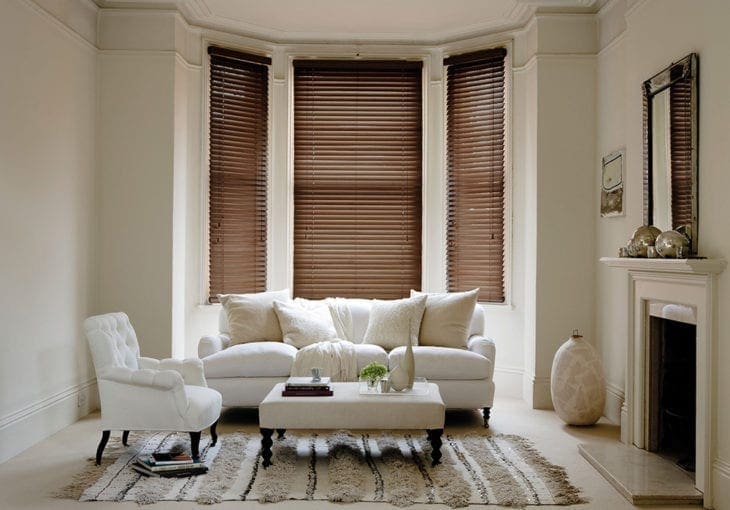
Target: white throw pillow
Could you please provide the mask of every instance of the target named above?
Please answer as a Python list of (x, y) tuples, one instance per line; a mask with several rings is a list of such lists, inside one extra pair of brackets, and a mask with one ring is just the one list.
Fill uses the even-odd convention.
[(478, 296), (479, 288), (464, 292), (425, 294), (411, 289), (411, 296), (427, 296), (426, 304), (419, 335), (419, 345), (461, 348), (467, 348), (469, 328)]
[(374, 300), (370, 312), (368, 324), (363, 343), (378, 345), (386, 349), (407, 345), (409, 337), (413, 345), (417, 345), (420, 325), (426, 302), (426, 295), (389, 301)]
[(274, 301), (274, 309), (279, 321), (284, 342), (297, 348), (301, 348), (314, 343), (334, 340), (337, 336), (331, 315), (328, 306), (323, 302), (317, 302), (299, 298), (291, 302)]
[(230, 294), (218, 296), (225, 310), (229, 326), (229, 331), (232, 345), (251, 342), (264, 341), (282, 341), (282, 332), (273, 305), (274, 300), (283, 301), (290, 301), (290, 293), (288, 288), (280, 291), (274, 291), (251, 294)]

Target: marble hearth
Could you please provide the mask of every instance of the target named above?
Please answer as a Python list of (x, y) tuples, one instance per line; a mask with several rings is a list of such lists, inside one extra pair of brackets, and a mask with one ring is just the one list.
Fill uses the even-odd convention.
[[(650, 332), (651, 316), (681, 313), (685, 322), (696, 324), (695, 419), (695, 439), (696, 463), (693, 488), (691, 476), (686, 475), (687, 483), (680, 499), (674, 499), (678, 494), (661, 493), (661, 482), (653, 489), (642, 486), (643, 496), (652, 495), (645, 502), (698, 502), (698, 494), (705, 507), (712, 507), (712, 454), (715, 450), (716, 365), (713, 361), (716, 350), (716, 276), (726, 268), (726, 261), (721, 259), (671, 259), (602, 258), (601, 262), (611, 267), (625, 270), (629, 281), (626, 304), (628, 308), (627, 355), (625, 398), (621, 411), (621, 439), (626, 448), (616, 448), (616, 454), (631, 457), (643, 465), (653, 465), (658, 472), (665, 468), (654, 462), (665, 463), (680, 471), (673, 463), (649, 452), (651, 435), (650, 420)], [(626, 466), (602, 452), (591, 452), (588, 444), (580, 452), (617, 487), (616, 479), (626, 478)], [(637, 498), (622, 490), (625, 496), (635, 503), (642, 503)], [(631, 450), (637, 448), (643, 451), (632, 454)], [(596, 458), (603, 458), (603, 464), (597, 462)], [(674, 320), (678, 317), (667, 317)]]

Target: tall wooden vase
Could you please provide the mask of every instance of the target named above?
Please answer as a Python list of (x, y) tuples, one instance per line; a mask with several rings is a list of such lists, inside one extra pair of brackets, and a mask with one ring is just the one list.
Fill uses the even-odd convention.
[(402, 391), (408, 389), (412, 389), (414, 383), (415, 373), (415, 362), (412, 345), (412, 341), (409, 337), (405, 352), (400, 364), (395, 367), (390, 373), (389, 378), (390, 386), (397, 391)]

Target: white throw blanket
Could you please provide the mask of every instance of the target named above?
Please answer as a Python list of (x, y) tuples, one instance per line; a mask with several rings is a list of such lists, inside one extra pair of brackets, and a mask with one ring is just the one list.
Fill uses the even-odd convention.
[(356, 381), (358, 376), (356, 355), (353, 342), (339, 339), (331, 342), (319, 342), (306, 346), (298, 351), (291, 370), (291, 376), (302, 377), (310, 376), (312, 367), (317, 367), (321, 369), (321, 375), (330, 377), (333, 382), (339, 382)]
[(328, 298), (326, 300), (338, 338), (352, 342), (354, 339), (352, 319), (351, 311), (347, 299), (343, 298)]

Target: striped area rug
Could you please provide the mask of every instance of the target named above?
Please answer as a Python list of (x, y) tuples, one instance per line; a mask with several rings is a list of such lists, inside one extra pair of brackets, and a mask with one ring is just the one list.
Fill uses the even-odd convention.
[(442, 464), (431, 467), (430, 446), (424, 434), (394, 433), (361, 434), (340, 431), (326, 434), (287, 433), (286, 438), (274, 440), (272, 466), (265, 470), (260, 463), (260, 436), (249, 433), (221, 434), (217, 445), (211, 448), (208, 436), (201, 439), (201, 454), (210, 471), (205, 475), (186, 478), (146, 478), (130, 468), (137, 455), (166, 450), (185, 440), (186, 435), (161, 433), (137, 434), (137, 441), (125, 449), (118, 440), (110, 442), (102, 466), (93, 466), (93, 462), (56, 496), (89, 501), (132, 501), (143, 504), (165, 501), (194, 501), (205, 504), (232, 500), (270, 502), (289, 500), (327, 500), (335, 502), (386, 502), (401, 508), (417, 503), (440, 503), (455, 507), (490, 504), (518, 507), (529, 505), (568, 505), (584, 502), (578, 490), (570, 483), (564, 469), (550, 463), (523, 438), (510, 435), (444, 435)]

